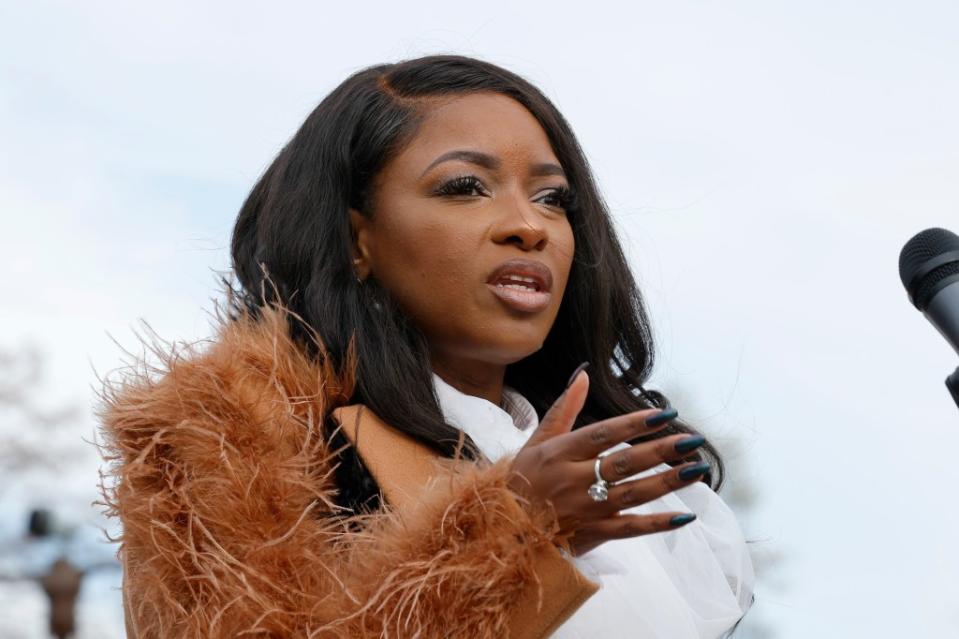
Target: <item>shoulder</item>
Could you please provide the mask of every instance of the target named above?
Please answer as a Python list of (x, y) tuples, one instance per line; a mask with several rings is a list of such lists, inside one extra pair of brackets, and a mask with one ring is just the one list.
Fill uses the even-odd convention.
[(158, 363), (136, 362), (104, 385), (98, 410), (108, 456), (121, 464), (166, 456), (201, 465), (221, 463), (225, 451), (239, 457), (281, 463), (309, 451), (316, 459), (317, 447), (324, 445), (323, 422), (333, 407), (344, 403), (352, 392), (352, 375), (340, 375), (326, 358), (312, 358), (290, 338), (287, 315), (280, 309), (264, 309), (260, 316), (221, 321), (214, 338), (204, 343), (171, 345), (166, 348), (148, 345)]

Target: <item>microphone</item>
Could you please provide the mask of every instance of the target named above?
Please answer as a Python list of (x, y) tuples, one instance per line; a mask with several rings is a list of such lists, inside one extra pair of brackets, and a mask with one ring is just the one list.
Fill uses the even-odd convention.
[[(900, 278), (912, 303), (935, 327), (958, 354), (959, 352), (959, 236), (943, 228), (931, 228), (918, 233), (907, 242), (900, 253), (899, 264)], [(959, 407), (959, 367), (946, 381), (946, 385)]]

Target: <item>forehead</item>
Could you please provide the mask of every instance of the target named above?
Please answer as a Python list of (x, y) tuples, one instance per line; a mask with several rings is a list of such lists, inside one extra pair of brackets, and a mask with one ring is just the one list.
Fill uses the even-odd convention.
[(424, 118), (413, 137), (396, 159), (411, 170), (421, 170), (439, 155), (452, 149), (464, 149), (477, 150), (498, 156), (505, 161), (543, 162), (556, 160), (547, 136), (541, 125), (525, 107), (511, 98), (497, 93), (483, 92), (452, 98), (427, 107)]

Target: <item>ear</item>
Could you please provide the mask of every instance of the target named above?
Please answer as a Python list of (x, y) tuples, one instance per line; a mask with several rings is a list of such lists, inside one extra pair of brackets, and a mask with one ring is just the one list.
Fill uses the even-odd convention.
[(353, 267), (357, 277), (364, 280), (370, 275), (372, 268), (370, 253), (370, 222), (367, 217), (354, 208), (349, 208), (352, 243), (352, 255)]

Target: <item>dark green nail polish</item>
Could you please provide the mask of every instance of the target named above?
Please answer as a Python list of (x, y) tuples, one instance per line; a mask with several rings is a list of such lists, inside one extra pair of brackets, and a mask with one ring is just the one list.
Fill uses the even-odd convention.
[(588, 367), (589, 362), (587, 361), (580, 364), (574, 371), (567, 382), (566, 386), (567, 390), (573, 382), (581, 371)]
[(694, 514), (682, 514), (674, 516), (670, 520), (670, 525), (676, 527), (684, 525), (689, 523), (695, 520), (697, 516)]
[(673, 408), (666, 408), (660, 412), (646, 419), (646, 425), (649, 427), (653, 427), (661, 425), (674, 419), (678, 416), (678, 411)]
[(710, 465), (704, 461), (693, 466), (687, 467), (683, 469), (679, 472), (679, 478), (684, 481), (690, 480), (702, 476), (710, 469)]
[(680, 453), (687, 453), (705, 444), (706, 440), (703, 436), (692, 436), (678, 441), (675, 445), (675, 450)]

